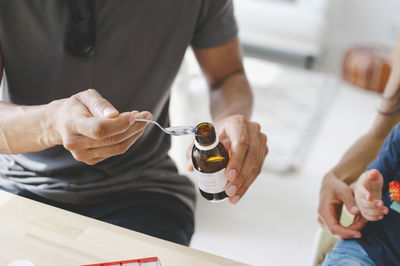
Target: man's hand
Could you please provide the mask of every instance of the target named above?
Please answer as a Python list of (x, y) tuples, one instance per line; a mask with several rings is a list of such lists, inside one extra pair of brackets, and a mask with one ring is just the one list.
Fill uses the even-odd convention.
[(146, 123), (142, 122), (135, 122), (136, 117), (143, 118), (152, 119), (152, 115), (147, 112), (130, 112), (120, 113), (105, 99), (96, 90), (90, 89), (71, 96), (73, 97), (53, 102), (58, 106), (55, 116), (55, 127), (56, 137), (58, 144), (62, 144), (66, 149), (70, 151), (74, 158), (87, 164), (92, 165), (112, 156), (125, 153), (130, 146), (140, 137), (146, 127)]
[(375, 169), (364, 172), (358, 180), (354, 190), (356, 202), (360, 209), (361, 215), (369, 221), (377, 221), (383, 219), (384, 215), (389, 214), (389, 210), (386, 206), (385, 208), (382, 198), (383, 176)]
[[(360, 238), (361, 236), (360, 230), (365, 226), (367, 220), (360, 215), (360, 211), (356, 204), (352, 189), (347, 184), (335, 177), (333, 173), (329, 172), (324, 178), (321, 185), (319, 207), (318, 211), (319, 215), (318, 220), (319, 224), (325, 229), (331, 233), (345, 239), (348, 238)], [(344, 203), (349, 212), (355, 215), (353, 223), (350, 226), (346, 227), (340, 224), (340, 219)]]
[(225, 172), (228, 182), (225, 189), (231, 203), (237, 203), (243, 196), (254, 181), (261, 171), (264, 160), (268, 152), (266, 135), (260, 132), (260, 124), (248, 121), (243, 115), (234, 115), (226, 117), (214, 123), (221, 142), (229, 152), (230, 159)]
[[(214, 123), (220, 141), (229, 152), (230, 159), (224, 174), (228, 180), (225, 191), (228, 196), (231, 203), (235, 204), (240, 200), (257, 177), (261, 171), (263, 163), (268, 152), (267, 141), (267, 136), (260, 132), (260, 125), (254, 122), (250, 122), (242, 115), (233, 115), (220, 120)], [(187, 151), (187, 158), (189, 162), (189, 171), (193, 171), (193, 165), (191, 161), (191, 153), (193, 146), (192, 144)]]
[(245, 74), (242, 59), (239, 38), (234, 39), (221, 45), (215, 47), (200, 49), (195, 47), (193, 50), (210, 87), (210, 104), (212, 117), (216, 121), (214, 124), (220, 140), (227, 149), (230, 156), (230, 160), (227, 166), (225, 174), (228, 180), (225, 190), (231, 203), (237, 203), (243, 196), (260, 172), (265, 158), (268, 152), (266, 135), (260, 132), (260, 125), (256, 123), (248, 121), (251, 114), (253, 103), (253, 95), (248, 81)]

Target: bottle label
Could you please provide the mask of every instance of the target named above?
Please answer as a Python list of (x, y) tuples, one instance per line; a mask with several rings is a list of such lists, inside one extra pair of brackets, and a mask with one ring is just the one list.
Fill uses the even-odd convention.
[(225, 168), (215, 173), (203, 173), (195, 169), (194, 170), (194, 171), (197, 181), (199, 187), (202, 191), (213, 194), (223, 192), (227, 183), (227, 180), (225, 176)]

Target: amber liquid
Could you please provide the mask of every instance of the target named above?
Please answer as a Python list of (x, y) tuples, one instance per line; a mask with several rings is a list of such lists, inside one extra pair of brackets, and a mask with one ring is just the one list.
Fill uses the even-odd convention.
[[(220, 142), (216, 147), (210, 150), (201, 150), (194, 146), (192, 150), (192, 161), (195, 169), (202, 173), (215, 173), (223, 169), (227, 166), (229, 159), (229, 154)], [(216, 193), (210, 193), (206, 192), (199, 188), (201, 195), (208, 200), (213, 201), (219, 201), (224, 199), (228, 197), (224, 190), (220, 192)]]

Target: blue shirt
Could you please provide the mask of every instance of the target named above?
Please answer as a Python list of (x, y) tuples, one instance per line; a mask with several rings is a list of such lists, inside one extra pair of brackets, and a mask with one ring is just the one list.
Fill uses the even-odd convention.
[(400, 124), (397, 124), (385, 141), (384, 144), (375, 160), (368, 166), (368, 169), (377, 169), (384, 176), (384, 184), (382, 194), (382, 199), (384, 203), (389, 209), (389, 214), (385, 215), (382, 220), (375, 222), (368, 222), (362, 231), (362, 238), (357, 240), (362, 246), (376, 265), (400, 265), (400, 214), (389, 208), (391, 203), (388, 184), (394, 180), (400, 181)]

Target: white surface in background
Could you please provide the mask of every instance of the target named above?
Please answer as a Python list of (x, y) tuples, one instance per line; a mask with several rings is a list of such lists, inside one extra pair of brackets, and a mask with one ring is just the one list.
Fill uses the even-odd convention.
[(336, 95), (337, 88), (337, 80), (329, 76), (312, 73), (313, 72), (284, 67), (260, 60), (246, 58), (245, 64), (249, 79), (253, 89), (254, 95), (254, 114), (251, 119), (261, 124), (262, 130), (268, 135), (269, 157), (265, 164), (265, 168), (279, 172), (284, 172), (296, 170), (304, 160), (313, 143), (314, 137), (324, 116), (330, 105)]
[(366, 45), (386, 45), (394, 48), (400, 35), (400, 17), (398, 13), (400, 9), (400, 1), (396, 0), (387, 0), (383, 1), (369, 0), (333, 0), (328, 11), (328, 22), (325, 36), (323, 40), (324, 53), (316, 63), (315, 68), (328, 73), (331, 73), (339, 77), (342, 75), (342, 62), (345, 52), (349, 49), (355, 46)]
[[(309, 155), (299, 170), (285, 175), (280, 175), (264, 170), (250, 188), (243, 199), (235, 207), (227, 202), (217, 204), (204, 201), (199, 194), (196, 212), (196, 230), (190, 246), (195, 248), (254, 265), (309, 265), (310, 257), (315, 234), (317, 230), (317, 211), (320, 181), (323, 176), (340, 158), (348, 147), (362, 134), (369, 128), (373, 121), (380, 98), (377, 94), (342, 84), (314, 139)], [(185, 108), (181, 120), (189, 121), (194, 117), (205, 117), (205, 107), (202, 103), (201, 93), (194, 97), (185, 88), (174, 90), (172, 104), (172, 114), (176, 113), (177, 109)], [(173, 158), (186, 158), (183, 154), (187, 146), (182, 142), (191, 143), (191, 138), (187, 139), (175, 138), (172, 152)], [(179, 165), (186, 167), (185, 161), (178, 161)], [(254, 111), (256, 116), (260, 111), (257, 107)], [(178, 124), (177, 116), (172, 120)], [(271, 68), (271, 77), (275, 73)], [(179, 141), (183, 150), (179, 148)]]
[(9, 101), (9, 97), (7, 89), (7, 82), (6, 78), (5, 71), (3, 71), (2, 79), (0, 83), (0, 100), (5, 101)]
[(294, 3), (253, 0), (234, 0), (234, 7), (240, 30), (239, 34), (241, 39), (244, 43), (270, 49), (275, 49), (286, 52), (307, 56), (315, 56), (319, 54), (321, 47), (321, 39), (324, 33), (327, 22), (326, 10), (329, 1), (325, 0), (298, 0)]
[(31, 262), (26, 260), (17, 260), (12, 262), (7, 266), (33, 266), (35, 265)]
[(328, 28), (329, 34), (326, 41), (329, 47), (333, 45), (348, 48), (353, 45), (368, 44), (379, 44), (395, 46), (400, 33), (400, 17), (398, 13), (400, 9), (400, 1), (396, 0), (387, 0), (383, 1), (369, 0), (336, 0), (332, 2), (330, 10), (330, 20)]

